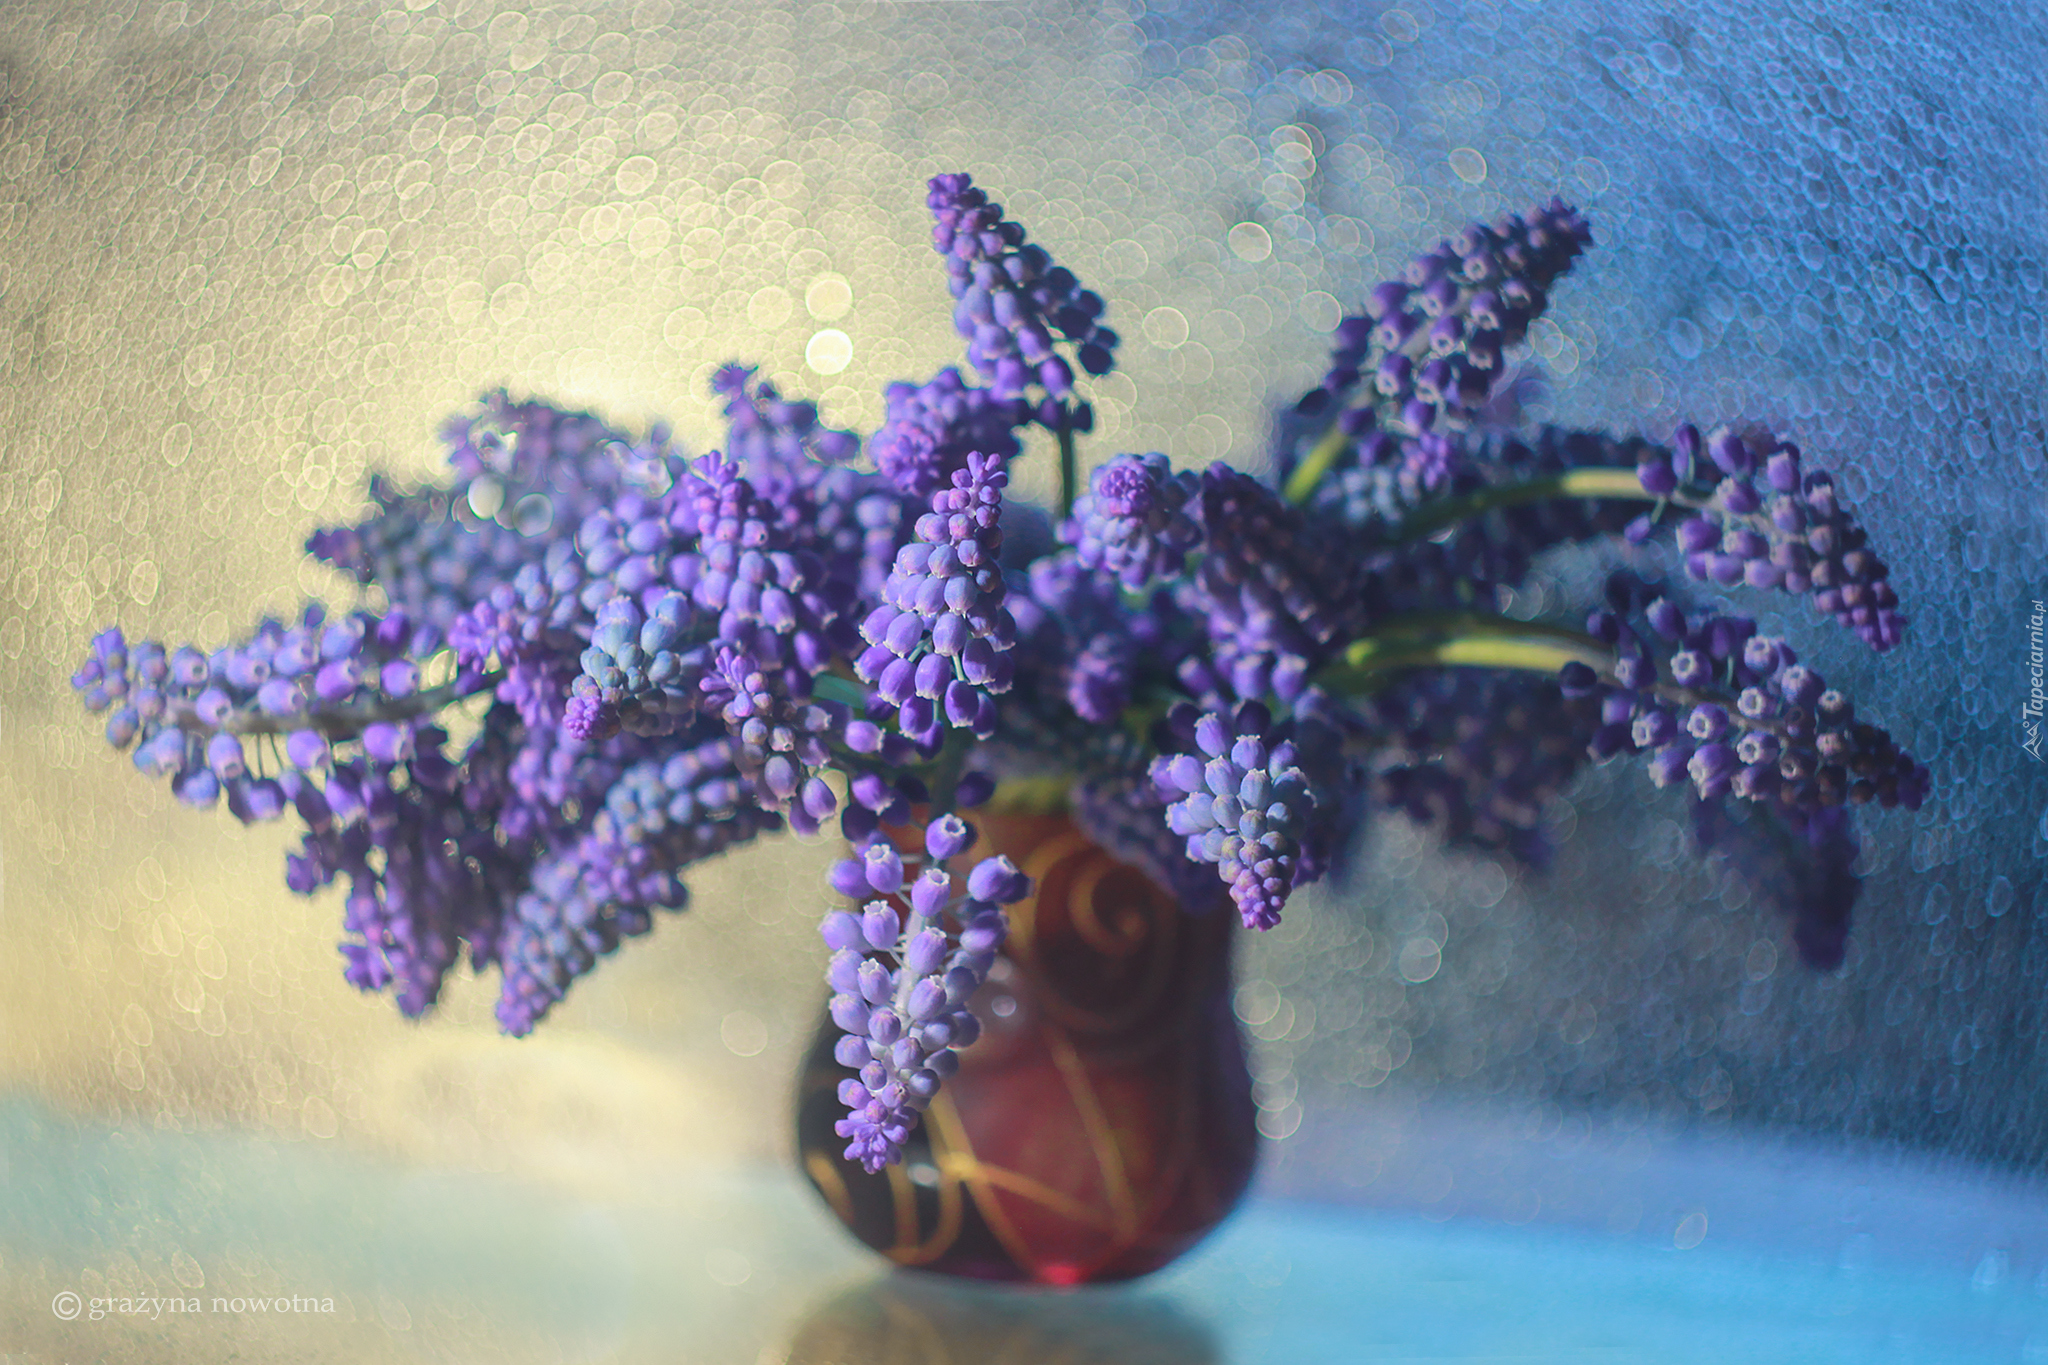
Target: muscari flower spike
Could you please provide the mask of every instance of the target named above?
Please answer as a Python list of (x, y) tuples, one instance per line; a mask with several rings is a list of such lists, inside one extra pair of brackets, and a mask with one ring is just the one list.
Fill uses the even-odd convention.
[(841, 1082), (838, 1095), (849, 1111), (835, 1129), (848, 1142), (843, 1156), (873, 1173), (900, 1159), (904, 1144), (944, 1079), (958, 1069), (958, 1052), (978, 1039), (982, 1024), (969, 1006), (994, 965), (1008, 930), (1003, 908), (1030, 895), (1030, 883), (1005, 856), (982, 859), (967, 873), (961, 890), (946, 865), (973, 847), (974, 827), (952, 814), (933, 821), (925, 831), (922, 854), (907, 860), (886, 842), (871, 843), (859, 857), (840, 861), (829, 875), (835, 891), (864, 902), (859, 909), (828, 912), (820, 932), (833, 954), (826, 978), (834, 991), (828, 1010), (843, 1035), (834, 1047), (835, 1060), (856, 1074)]

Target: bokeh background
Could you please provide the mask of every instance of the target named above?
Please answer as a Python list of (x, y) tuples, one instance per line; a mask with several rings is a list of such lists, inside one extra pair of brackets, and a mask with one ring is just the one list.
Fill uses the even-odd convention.
[[(802, 1358), (807, 1296), (863, 1265), (779, 1179), (789, 1078), (815, 1006), (817, 875), (830, 849), (784, 842), (701, 870), (695, 909), (620, 953), (524, 1044), (494, 1035), (490, 983), (465, 981), (419, 1026), (341, 982), (335, 902), (290, 897), (279, 876), (286, 835), (186, 813), (104, 747), (65, 682), (98, 625), (206, 643), (343, 585), (300, 552), (310, 529), (357, 516), (368, 472), (434, 478), (437, 421), (500, 384), (639, 424), (666, 417), (696, 451), (716, 440), (708, 375), (738, 357), (858, 430), (878, 421), (882, 385), (960, 361), (921, 199), (928, 174), (964, 167), (1109, 301), (1125, 343), (1118, 373), (1097, 385), (1092, 459), (1128, 449), (1265, 467), (1275, 407), (1316, 379), (1329, 326), (1377, 280), (1460, 223), (1559, 193), (1590, 211), (1599, 243), (1531, 334), (1536, 417), (1661, 435), (1682, 418), (1769, 422), (1835, 472), (1890, 562), (1913, 625), (1882, 665), (1798, 603), (1748, 602), (1933, 767), (1934, 801), (1866, 824), (1866, 893), (1846, 967), (1825, 977), (1800, 969), (1766, 893), (1688, 848), (1683, 803), (1620, 768), (1590, 772), (1552, 812), (1570, 839), (1545, 875), (1463, 856), (1393, 823), (1366, 831), (1351, 881), (1312, 895), (1242, 958), (1271, 1190), (1486, 1226), (1541, 1218), (1668, 1249), (1698, 1209), (1626, 1174), (1685, 1142), (1887, 1152), (1951, 1179), (1949, 1209), (2017, 1208), (2048, 1151), (2040, 995), (2048, 965), (2048, 782), (2021, 745), (2029, 618), (2043, 582), (2043, 12), (2028, 5), (1418, 1), (577, 4), (15, 0), (0, 9), (0, 1180), (0, 1349), (48, 1359), (183, 1359), (223, 1346), (306, 1359), (587, 1357)], [(50, 1294), (206, 1287), (340, 1295), (332, 1318), (61, 1324)], [(2048, 1263), (2038, 1223), (1993, 1224), (1954, 1225), (1964, 1277), (2031, 1287)], [(1228, 1354), (1162, 1300), (1072, 1330)], [(1233, 1262), (1229, 1292), (1258, 1295), (1286, 1278), (1267, 1249)], [(902, 1302), (857, 1295), (850, 1321), (899, 1321)], [(1532, 590), (1559, 604), (1588, 570), (1567, 564)], [(1026, 491), (1052, 486), (1042, 457), (1021, 466)]]

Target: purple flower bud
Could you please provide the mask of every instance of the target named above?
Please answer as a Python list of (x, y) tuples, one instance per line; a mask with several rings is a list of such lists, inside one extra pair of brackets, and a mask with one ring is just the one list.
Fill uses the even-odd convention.
[(904, 969), (914, 976), (928, 976), (940, 969), (947, 950), (946, 935), (937, 928), (927, 928), (912, 936), (904, 951)]
[(1675, 785), (1687, 778), (1689, 765), (1694, 753), (1692, 745), (1682, 742), (1675, 742), (1658, 749), (1650, 761), (1649, 772), (1653, 784), (1661, 788)]
[(1694, 687), (1703, 685), (1712, 679), (1712, 665), (1707, 655), (1702, 651), (1688, 649), (1676, 653), (1672, 656), (1671, 669), (1673, 680), (1681, 686)]
[(1007, 925), (1000, 913), (977, 916), (962, 930), (960, 936), (960, 944), (962, 952), (969, 955), (992, 955), (1006, 937)]
[(826, 975), (827, 984), (836, 992), (858, 994), (861, 989), (861, 971), (865, 960), (861, 952), (856, 949), (850, 948), (833, 952), (828, 964)]
[(921, 921), (935, 922), (943, 912), (952, 897), (951, 879), (942, 868), (932, 867), (927, 869), (912, 883), (910, 896), (913, 912)]
[(1787, 701), (1798, 706), (1812, 706), (1826, 689), (1825, 681), (1818, 673), (1804, 665), (1796, 665), (1786, 668), (1778, 678), (1779, 689)]
[(1777, 492), (1789, 494), (1799, 490), (1801, 477), (1798, 454), (1795, 448), (1786, 447), (1770, 457), (1766, 467), (1766, 477), (1771, 487)]
[(975, 900), (1001, 904), (1012, 903), (1023, 898), (1029, 892), (1030, 882), (1007, 857), (998, 856), (981, 860), (970, 873), (967, 888), (969, 896)]
[(208, 739), (205, 749), (207, 767), (218, 777), (228, 779), (239, 777), (246, 771), (245, 756), (239, 737), (232, 734), (222, 733), (213, 735)]
[(954, 814), (947, 814), (932, 822), (926, 830), (926, 848), (928, 856), (935, 862), (942, 863), (967, 851), (975, 841), (976, 831), (972, 825)]
[[(821, 935), (828, 947), (838, 950), (852, 950), (860, 946), (864, 941), (861, 921), (849, 912), (835, 910), (825, 916), (820, 927)], [(852, 860), (843, 860), (840, 866), (850, 865)]]
[(836, 860), (828, 874), (828, 882), (837, 893), (850, 899), (863, 898), (871, 894), (866, 878), (864, 864), (859, 860), (851, 858)]
[(1673, 444), (1674, 461), (1682, 480), (1688, 480), (1695, 476), (1703, 447), (1701, 436), (1697, 428), (1689, 423), (1681, 426), (1675, 433)]
[(896, 984), (895, 973), (878, 960), (870, 958), (860, 962), (856, 970), (858, 992), (864, 1001), (872, 1005), (881, 1005), (892, 997)]
[(1754, 466), (1755, 460), (1740, 437), (1731, 432), (1723, 432), (1716, 435), (1709, 444), (1709, 454), (1715, 464), (1727, 475), (1736, 476), (1747, 474)]
[[(931, 700), (920, 696), (911, 696), (900, 706), (898, 714), (898, 726), (904, 733), (914, 736), (923, 736), (934, 729), (937, 719), (936, 708)], [(937, 743), (939, 738), (935, 736), (931, 742)]]
[(1565, 696), (1574, 698), (1588, 696), (1598, 689), (1599, 681), (1598, 676), (1590, 666), (1580, 661), (1573, 661), (1564, 665), (1559, 671), (1559, 687)]
[(275, 779), (261, 778), (252, 780), (232, 782), (228, 787), (230, 811), (245, 824), (270, 821), (277, 818), (282, 814), (286, 801), (282, 787)]
[(362, 738), (365, 753), (376, 763), (387, 765), (397, 764), (411, 757), (414, 751), (414, 735), (410, 724), (379, 721), (365, 727)]
[(900, 706), (912, 699), (916, 690), (915, 666), (907, 659), (897, 658), (883, 670), (876, 685), (881, 696), (894, 706)]
[(982, 1031), (980, 1021), (975, 1015), (964, 1009), (959, 1009), (949, 1018), (954, 1040), (952, 1046), (957, 1049), (969, 1047), (978, 1039)]
[(830, 817), (837, 810), (838, 800), (830, 786), (821, 778), (815, 775), (805, 780), (801, 794), (802, 809), (815, 821), (821, 821)]
[(914, 676), (914, 689), (917, 697), (930, 700), (936, 700), (941, 697), (947, 682), (952, 679), (952, 668), (950, 659), (935, 653), (923, 656), (916, 665)]
[(325, 664), (316, 674), (314, 688), (316, 695), (323, 701), (332, 703), (347, 700), (360, 684), (360, 670), (355, 658), (344, 658)]
[(1729, 513), (1737, 515), (1748, 515), (1760, 510), (1761, 500), (1754, 488), (1746, 479), (1730, 478), (1722, 483), (1717, 491), (1717, 500)]
[(878, 950), (886, 950), (895, 948), (901, 933), (901, 921), (897, 911), (885, 901), (876, 900), (866, 903), (860, 925), (863, 939), (871, 947)]
[(381, 689), (390, 697), (403, 697), (411, 695), (416, 689), (418, 681), (418, 667), (409, 660), (399, 659), (385, 664), (380, 671), (379, 680)]
[(1645, 491), (1657, 497), (1666, 497), (1676, 490), (1679, 482), (1668, 459), (1659, 454), (1640, 463), (1637, 467), (1638, 479)]
[(1685, 634), (1686, 622), (1682, 610), (1667, 598), (1660, 597), (1649, 604), (1646, 613), (1648, 620), (1657, 633), (1667, 640), (1677, 640)]
[(1711, 743), (1700, 746), (1694, 753), (1687, 768), (1696, 784), (1704, 788), (1717, 781), (1724, 780), (1737, 764), (1734, 751), (1728, 744)]
[(1631, 729), (1631, 740), (1638, 749), (1650, 749), (1659, 748), (1677, 736), (1678, 726), (1670, 712), (1657, 708), (1634, 719)]
[[(904, 881), (904, 869), (901, 856), (888, 844), (879, 842), (869, 846), (863, 854), (863, 875), (868, 886), (877, 894), (890, 895), (900, 890)], [(894, 941), (897, 929), (893, 927), (889, 930), (890, 942)], [(873, 911), (876, 903), (869, 905), (869, 912)], [(875, 947), (888, 946), (878, 942)], [(894, 912), (890, 911), (892, 925)]]
[(1687, 553), (1703, 552), (1718, 546), (1721, 539), (1721, 531), (1717, 524), (1707, 517), (1696, 516), (1681, 523), (1678, 529), (1678, 542), (1682, 550)]
[(285, 744), (285, 755), (288, 762), (297, 768), (310, 771), (323, 767), (329, 760), (330, 748), (326, 738), (318, 732), (310, 730), (298, 730), (288, 733)]

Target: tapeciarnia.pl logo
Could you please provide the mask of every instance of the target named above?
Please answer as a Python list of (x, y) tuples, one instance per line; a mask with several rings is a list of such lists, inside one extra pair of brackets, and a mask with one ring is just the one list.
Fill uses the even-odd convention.
[(2027, 667), (2029, 682), (2029, 693), (2022, 710), (2023, 748), (2037, 762), (2042, 760), (2042, 723), (2044, 708), (2048, 708), (2048, 688), (2044, 688), (2044, 621), (2048, 621), (2048, 605), (2037, 599), (2032, 603), (2033, 613), (2029, 619)]

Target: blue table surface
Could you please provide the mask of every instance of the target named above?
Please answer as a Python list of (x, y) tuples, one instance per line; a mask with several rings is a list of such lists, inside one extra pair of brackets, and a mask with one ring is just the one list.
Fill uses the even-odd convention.
[[(1818, 1254), (1797, 1234), (1798, 1200), (1775, 1200), (1764, 1168), (1783, 1170), (1782, 1152), (1752, 1144), (1759, 1201), (1733, 1235), (1643, 1239), (1541, 1222), (1525, 1225), (1260, 1194), (1187, 1260), (1138, 1285), (1061, 1294), (1019, 1292), (888, 1272), (845, 1240), (793, 1174), (771, 1169), (622, 1170), (562, 1181), (404, 1164), (324, 1144), (77, 1124), (19, 1099), (0, 1107), (0, 1262), (7, 1266), (3, 1347), (29, 1360), (189, 1359), (199, 1350), (323, 1359), (564, 1359), (817, 1362), (1026, 1359), (1241, 1363), (1346, 1361), (1971, 1362), (2048, 1360), (2048, 1284), (2000, 1251), (1962, 1268), (1932, 1230), (1921, 1253), (1897, 1235), (1845, 1235), (1836, 1254)], [(1867, 1191), (1875, 1208), (1912, 1198), (1927, 1174), (1850, 1153), (1801, 1181), (1822, 1194), (1831, 1179)], [(2047, 1222), (2048, 1198), (2022, 1186), (2004, 1201), (2027, 1236)], [(105, 1317), (60, 1321), (49, 1307), (64, 1290), (107, 1303)], [(321, 1306), (263, 1316), (243, 1300), (282, 1295)], [(1740, 1164), (1744, 1140), (1730, 1137), (1712, 1159)], [(1783, 1202), (1788, 1235), (1774, 1237), (1770, 1204)], [(140, 1298), (183, 1299), (183, 1309), (137, 1308)]]

